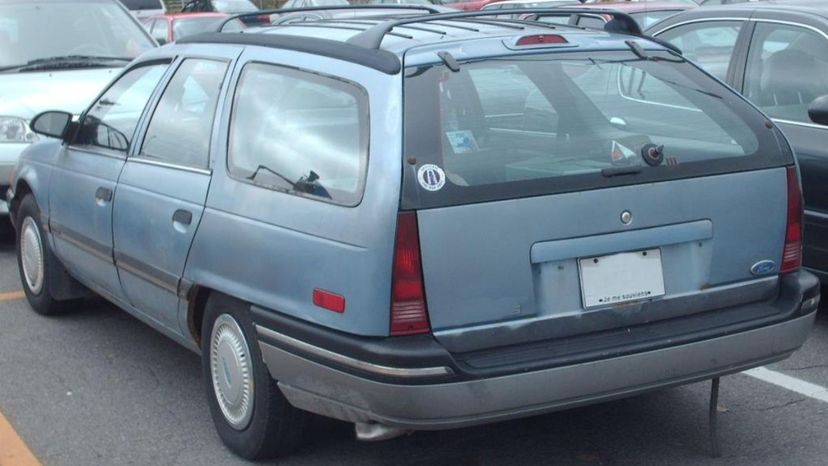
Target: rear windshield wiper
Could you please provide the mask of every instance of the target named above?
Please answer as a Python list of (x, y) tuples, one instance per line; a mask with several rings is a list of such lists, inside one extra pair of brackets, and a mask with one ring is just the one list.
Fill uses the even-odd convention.
[(246, 178), (251, 181), (255, 179), (262, 170), (272, 174), (289, 184), (294, 191), (329, 198), (331, 197), (327, 190), (318, 183), (319, 176), (315, 171), (310, 170), (308, 175), (302, 177), (297, 181), (293, 181), (284, 175), (264, 165), (259, 165), (253, 173)]
[(30, 71), (82, 67), (101, 66), (114, 62), (130, 62), (133, 58), (125, 57), (95, 56), (90, 55), (70, 55), (66, 56), (58, 56), (36, 59), (23, 64), (8, 66), (0, 68), (0, 72), (13, 71), (23, 72)]

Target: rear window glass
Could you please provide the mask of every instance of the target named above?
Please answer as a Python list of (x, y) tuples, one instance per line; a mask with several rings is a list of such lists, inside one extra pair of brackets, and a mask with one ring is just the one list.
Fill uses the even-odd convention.
[(250, 64), (245, 67), (237, 88), (232, 114), (228, 168), (233, 177), (262, 187), (297, 195), (308, 196), (335, 203), (352, 206), (358, 204), (361, 198), (368, 151), (368, 115), (367, 96), (362, 89), (348, 82), (307, 72), (267, 64)]
[[(462, 63), (458, 73), (439, 66), (408, 69), (405, 87), (406, 103), (405, 155), (409, 165), (404, 176), (403, 206), (410, 208), (447, 205), (596, 188), (773, 166), (787, 162), (772, 130), (765, 127), (763, 117), (739, 97), (692, 66), (666, 53), (660, 60), (643, 60), (624, 52), (603, 52), (586, 55), (579, 53), (517, 57)], [(642, 153), (653, 149), (663, 155), (662, 163), (654, 167), (646, 164)], [(615, 173), (633, 171), (631, 175), (620, 176)]]

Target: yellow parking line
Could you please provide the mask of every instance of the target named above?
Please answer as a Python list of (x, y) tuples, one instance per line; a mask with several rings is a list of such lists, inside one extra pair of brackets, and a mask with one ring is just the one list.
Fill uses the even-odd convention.
[(10, 292), (0, 293), (0, 302), (17, 300), (25, 298), (25, 292), (21, 290), (21, 291)]
[(0, 466), (40, 466), (41, 464), (26, 445), (1, 412), (0, 413)]

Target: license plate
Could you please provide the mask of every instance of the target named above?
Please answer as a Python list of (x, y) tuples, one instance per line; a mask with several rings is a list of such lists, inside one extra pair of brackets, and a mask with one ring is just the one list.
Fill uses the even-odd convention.
[(665, 295), (662, 267), (661, 252), (658, 248), (650, 250), (622, 253), (599, 257), (579, 259), (579, 268), (583, 302), (585, 308), (590, 308), (653, 298)]

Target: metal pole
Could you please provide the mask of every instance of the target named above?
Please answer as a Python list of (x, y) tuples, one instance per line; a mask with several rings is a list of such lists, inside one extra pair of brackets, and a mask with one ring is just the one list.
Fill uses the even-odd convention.
[(718, 431), (718, 402), (719, 394), (720, 378), (717, 377), (712, 380), (709, 409), (709, 431), (711, 447), (711, 453), (712, 457), (717, 458), (721, 457), (721, 449)]

